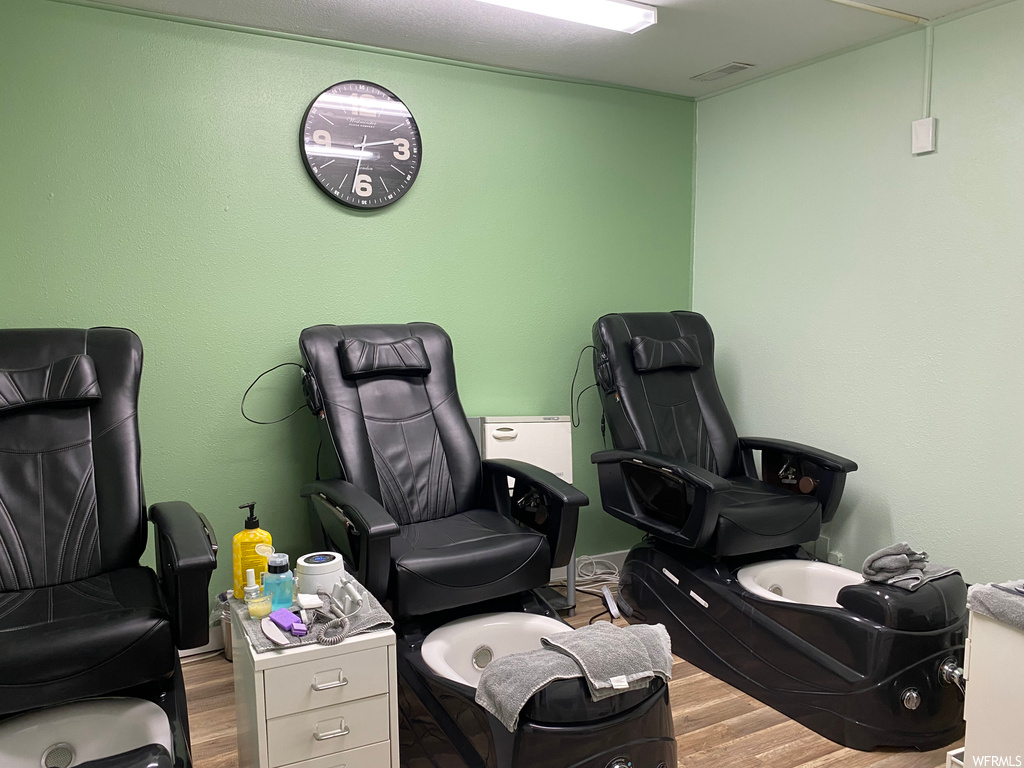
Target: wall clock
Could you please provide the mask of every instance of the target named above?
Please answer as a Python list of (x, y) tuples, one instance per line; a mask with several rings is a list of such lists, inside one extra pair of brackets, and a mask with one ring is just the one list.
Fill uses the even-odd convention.
[(351, 80), (338, 83), (320, 93), (307, 108), (300, 130), (300, 150), (306, 170), (322, 191), (336, 201), (350, 207), (362, 209), (376, 209), (392, 204), (408, 192), (417, 176), (422, 158), (422, 146), (417, 124), (405, 104), (389, 90), (370, 82)]

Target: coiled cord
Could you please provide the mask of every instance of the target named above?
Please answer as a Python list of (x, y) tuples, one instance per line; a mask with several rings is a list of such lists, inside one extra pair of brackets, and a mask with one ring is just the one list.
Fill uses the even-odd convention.
[(342, 642), (347, 638), (351, 628), (350, 617), (359, 611), (362, 605), (362, 600), (358, 603), (356, 608), (349, 614), (345, 614), (341, 605), (332, 593), (318, 587), (317, 594), (321, 599), (324, 607), (315, 611), (327, 621), (316, 634), (316, 642), (322, 645), (332, 646)]
[[(599, 590), (601, 586), (617, 587), (619, 575), (619, 569), (612, 561), (581, 555), (576, 560), (576, 585), (577, 589), (595, 588)], [(552, 580), (551, 584), (565, 585), (567, 579)]]
[(347, 617), (342, 617), (332, 619), (322, 626), (316, 637), (317, 642), (322, 645), (331, 646), (341, 643), (347, 638), (350, 629), (351, 623)]

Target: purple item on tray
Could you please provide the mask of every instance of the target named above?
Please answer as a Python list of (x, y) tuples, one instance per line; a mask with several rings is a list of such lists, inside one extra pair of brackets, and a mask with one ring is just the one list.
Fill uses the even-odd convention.
[(301, 637), (307, 635), (307, 626), (299, 620), (292, 625), (290, 630), (292, 635), (296, 637)]
[(279, 609), (270, 613), (269, 618), (283, 631), (289, 631), (297, 623), (299, 623), (299, 618), (288, 609)]

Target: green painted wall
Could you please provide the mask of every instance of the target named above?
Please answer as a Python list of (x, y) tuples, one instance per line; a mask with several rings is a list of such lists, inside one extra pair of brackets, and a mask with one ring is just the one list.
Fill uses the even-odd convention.
[(933, 113), (939, 120), (938, 153), (917, 158), (910, 155), (910, 123), (921, 116), (925, 33), (915, 33), (699, 102), (695, 232), (694, 307), (708, 316), (717, 334), (720, 375), (741, 434), (768, 434), (816, 444), (859, 461), (831, 532), (852, 568), (878, 546), (905, 539), (927, 550), (937, 562), (959, 564), (968, 581), (1020, 578), (1024, 515), (1018, 480), (1024, 461), (1024, 258), (1024, 157), (1019, 143), (1024, 119), (1024, 2), (1017, 1), (935, 27)]
[[(224, 544), (242, 525), (238, 504), (252, 500), (279, 548), (295, 555), (309, 548), (305, 510), (296, 491), (312, 474), (317, 437), (308, 413), (280, 425), (260, 427), (244, 422), (237, 409), (241, 394), (257, 374), (282, 361), (296, 361), (299, 330), (315, 323), (436, 321), (453, 336), (462, 402), (470, 415), (566, 413), (575, 359), (598, 315), (615, 310), (669, 310), (689, 303), (694, 103), (616, 89), (543, 80), (35, 0), (6, 0), (0, 7), (0, 159), (0, 322), (5, 326), (124, 325), (139, 333), (147, 350), (140, 414), (148, 499), (186, 499), (208, 514)], [(423, 134), (425, 163), (413, 190), (392, 208), (368, 215), (348, 212), (315, 189), (299, 162), (298, 125), (308, 102), (324, 87), (343, 79), (369, 79), (394, 90), (410, 106)], [(601, 512), (589, 454), (600, 447), (597, 398), (584, 396), (584, 427), (574, 434), (577, 484), (596, 501), (584, 513), (578, 540), (582, 554), (627, 548), (636, 534)], [(256, 417), (280, 416), (301, 402), (296, 368), (267, 376), (248, 404)], [(225, 549), (214, 589), (230, 582), (230, 551)]]

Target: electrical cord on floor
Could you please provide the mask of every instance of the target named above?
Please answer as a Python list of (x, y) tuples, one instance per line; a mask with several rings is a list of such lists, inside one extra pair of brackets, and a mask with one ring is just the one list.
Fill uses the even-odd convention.
[[(600, 587), (606, 585), (613, 587), (617, 586), (619, 575), (618, 567), (611, 561), (583, 555), (577, 558), (576, 565), (576, 590), (583, 591), (588, 587)], [(552, 581), (551, 584), (565, 585), (567, 580), (563, 578)]]

